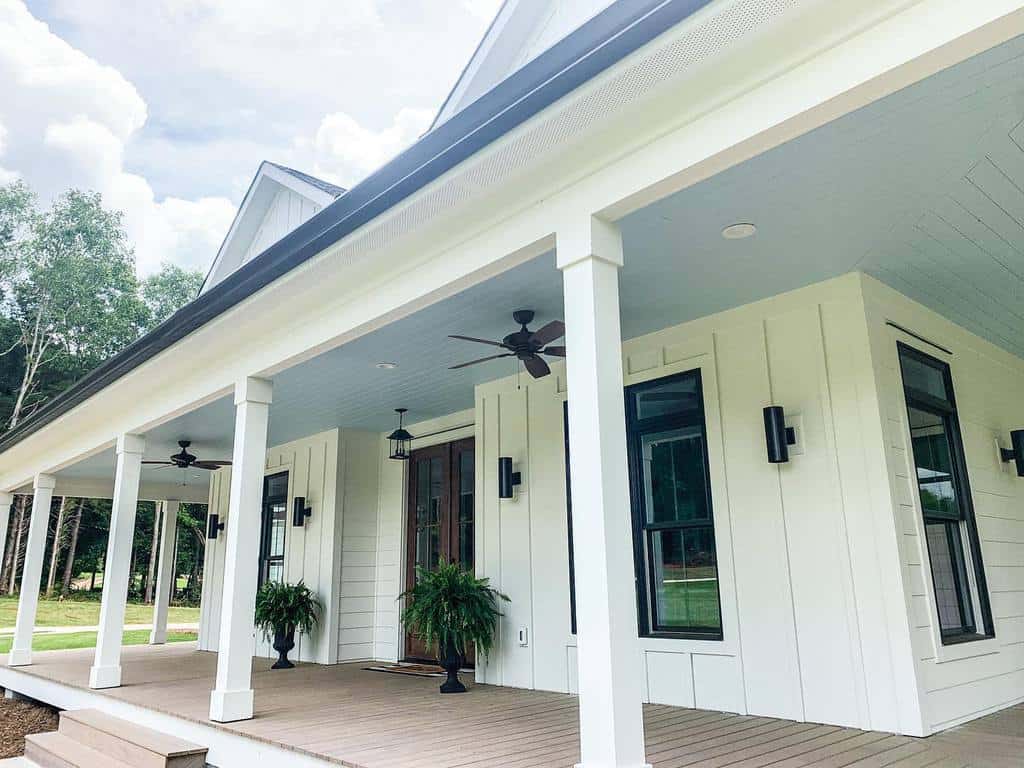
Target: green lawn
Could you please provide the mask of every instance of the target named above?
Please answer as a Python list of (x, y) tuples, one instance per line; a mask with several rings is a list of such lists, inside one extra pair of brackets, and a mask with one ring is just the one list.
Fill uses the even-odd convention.
[[(82, 632), (53, 635), (35, 635), (33, 639), (33, 651), (63, 650), (95, 647), (97, 636), (95, 632)], [(144, 630), (126, 631), (123, 636), (123, 645), (134, 645), (145, 644), (149, 642), (149, 632)], [(184, 642), (196, 640), (196, 634), (187, 632), (168, 632), (167, 642)], [(0, 640), (0, 654), (9, 652), (12, 641), (12, 636), (2, 636)]]
[[(62, 601), (40, 599), (38, 607), (36, 625), (41, 627), (62, 626), (94, 626), (99, 624), (100, 603), (96, 601)], [(153, 607), (149, 605), (129, 603), (126, 608), (125, 624), (151, 624)], [(18, 597), (0, 597), (0, 627), (11, 627), (15, 625), (18, 603)], [(169, 609), (168, 622), (172, 624), (185, 623), (195, 623), (199, 621), (199, 607), (173, 607)]]

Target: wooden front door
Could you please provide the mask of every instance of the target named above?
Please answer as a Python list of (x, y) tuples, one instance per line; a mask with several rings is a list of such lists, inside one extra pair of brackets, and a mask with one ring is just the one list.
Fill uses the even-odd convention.
[[(443, 560), (459, 563), (462, 568), (472, 571), (474, 567), (475, 471), (474, 439), (468, 438), (462, 440), (413, 451), (409, 464), (407, 500), (407, 520), (406, 587), (411, 588), (415, 584), (417, 569), (432, 570)], [(436, 660), (436, 649), (429, 648), (410, 632), (406, 634), (405, 655), (408, 660)], [(466, 664), (472, 664), (474, 654), (469, 650)]]

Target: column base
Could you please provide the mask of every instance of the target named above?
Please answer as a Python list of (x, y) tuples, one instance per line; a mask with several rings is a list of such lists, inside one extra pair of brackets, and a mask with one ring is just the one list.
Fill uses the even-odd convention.
[(32, 653), (31, 649), (12, 649), (8, 655), (8, 666), (24, 666), (31, 665), (32, 661)]
[(210, 717), (212, 721), (224, 723), (250, 719), (253, 717), (254, 693), (252, 689), (225, 691), (215, 689), (211, 694)]
[(121, 668), (118, 664), (117, 666), (93, 666), (90, 671), (89, 687), (93, 689), (102, 689), (120, 687), (121, 683)]
[(151, 631), (149, 642), (150, 645), (159, 645), (166, 644), (166, 632), (161, 632)]

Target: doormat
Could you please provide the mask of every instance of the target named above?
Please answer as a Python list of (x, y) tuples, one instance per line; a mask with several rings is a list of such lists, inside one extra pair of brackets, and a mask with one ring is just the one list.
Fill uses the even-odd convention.
[(427, 664), (390, 664), (388, 665), (373, 666), (364, 668), (367, 671), (383, 672), (388, 673), (408, 675), (422, 677), (446, 677), (445, 671), (439, 666)]

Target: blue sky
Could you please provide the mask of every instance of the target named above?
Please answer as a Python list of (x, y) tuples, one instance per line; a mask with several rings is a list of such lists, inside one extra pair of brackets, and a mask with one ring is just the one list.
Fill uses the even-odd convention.
[(123, 210), (142, 274), (167, 260), (202, 269), (209, 263), (260, 160), (267, 159), (290, 165), (349, 186), (423, 132), (496, 12), (500, 0), (145, 0), (0, 0), (0, 138), (0, 183), (21, 176), (47, 199), (70, 185), (100, 190), (110, 205)]

